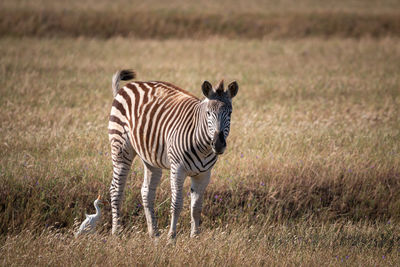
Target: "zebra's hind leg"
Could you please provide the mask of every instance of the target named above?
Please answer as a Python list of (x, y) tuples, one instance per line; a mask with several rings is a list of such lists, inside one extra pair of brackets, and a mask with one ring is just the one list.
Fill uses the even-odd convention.
[(204, 193), (206, 188), (209, 183), (210, 179), (210, 171), (207, 171), (191, 178), (191, 190), (190, 188), (191, 194), (191, 237), (197, 236), (200, 232), (199, 227), (202, 208), (203, 198)]
[(128, 138), (125, 134), (122, 139), (111, 139), (111, 151), (113, 167), (113, 177), (112, 182), (110, 188), (111, 204), (112, 214), (112, 234), (117, 234), (121, 231), (120, 210), (123, 197), (124, 189), (129, 172), (134, 158), (136, 154)]
[(144, 180), (142, 185), (141, 192), (143, 204), (144, 209), (150, 237), (158, 237), (159, 235), (157, 224), (157, 219), (154, 212), (154, 201), (157, 187), (160, 181), (162, 174), (162, 169), (155, 167), (151, 166), (143, 161), (144, 169)]

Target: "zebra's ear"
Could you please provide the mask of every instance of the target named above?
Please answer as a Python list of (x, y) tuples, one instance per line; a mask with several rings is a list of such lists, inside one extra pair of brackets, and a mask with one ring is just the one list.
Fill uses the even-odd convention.
[(208, 81), (204, 81), (202, 85), (202, 91), (204, 95), (206, 98), (210, 98), (211, 96), (214, 92), (212, 86)]
[(232, 99), (232, 98), (236, 96), (237, 93), (239, 88), (237, 83), (238, 82), (234, 81), (233, 82), (229, 84), (227, 91), (228, 97)]

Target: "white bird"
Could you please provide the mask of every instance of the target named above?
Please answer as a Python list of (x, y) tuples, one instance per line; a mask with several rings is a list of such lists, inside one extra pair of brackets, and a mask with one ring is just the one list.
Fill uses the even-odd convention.
[(100, 221), (101, 217), (101, 212), (99, 204), (103, 204), (100, 195), (99, 195), (97, 199), (94, 201), (94, 205), (96, 210), (96, 213), (91, 215), (85, 214), (87, 218), (83, 221), (78, 230), (75, 234), (75, 238), (82, 234), (90, 233), (94, 233), (97, 223)]

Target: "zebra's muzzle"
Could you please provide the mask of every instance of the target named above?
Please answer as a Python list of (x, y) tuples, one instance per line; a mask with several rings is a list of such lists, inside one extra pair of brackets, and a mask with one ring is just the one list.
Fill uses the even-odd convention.
[(223, 132), (216, 132), (215, 131), (214, 136), (212, 143), (212, 148), (214, 153), (218, 155), (223, 154), (225, 150), (226, 146), (225, 136), (224, 136)]

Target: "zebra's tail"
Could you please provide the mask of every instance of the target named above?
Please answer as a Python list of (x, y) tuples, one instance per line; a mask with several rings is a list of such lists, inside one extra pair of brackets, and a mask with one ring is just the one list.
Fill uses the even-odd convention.
[(120, 70), (115, 73), (112, 78), (112, 84), (113, 96), (115, 97), (119, 89), (119, 82), (122, 80), (126, 81), (129, 80), (134, 79), (136, 75), (134, 71), (132, 70)]

